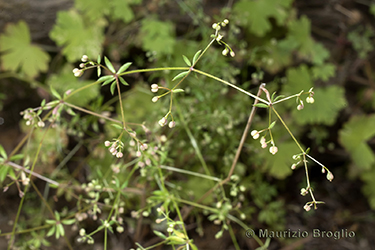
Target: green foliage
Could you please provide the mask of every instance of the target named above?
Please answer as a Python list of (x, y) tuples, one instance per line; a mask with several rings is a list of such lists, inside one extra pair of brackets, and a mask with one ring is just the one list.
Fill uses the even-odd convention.
[(31, 39), (29, 29), (27, 25), (24, 21), (21, 21), (16, 24), (9, 24), (6, 28), (4, 34), (0, 36), (0, 52), (5, 53), (1, 56), (2, 68), (5, 70), (15, 71), (14, 72), (18, 71), (26, 76), (31, 78), (36, 77), (39, 73), (47, 70), (50, 56), (40, 48), (35, 45), (31, 44)]
[(55, 41), (59, 46), (63, 46), (62, 52), (67, 57), (68, 61), (73, 62), (78, 60), (85, 54), (89, 56), (89, 58), (96, 58), (98, 54), (101, 54), (102, 44), (104, 40), (104, 36), (103, 32), (105, 24), (105, 21), (99, 19), (94, 22), (87, 23), (77, 11), (71, 10), (69, 11), (62, 11), (57, 14), (57, 19), (56, 24), (50, 33), (51, 39)]
[(75, 3), (76, 8), (85, 12), (85, 14), (89, 19), (93, 21), (104, 17), (105, 16), (109, 16), (113, 20), (121, 20), (126, 23), (131, 22), (134, 18), (134, 13), (131, 8), (131, 5), (138, 4), (142, 2), (142, 0), (111, 0), (107, 1), (95, 0), (76, 0)]
[(287, 85), (286, 83), (283, 87), (283, 94), (288, 95), (289, 95), (300, 92), (301, 90), (308, 91), (312, 86), (313, 88), (313, 83), (310, 71), (306, 65), (302, 63), (299, 67), (295, 68), (289, 68), (286, 73), (287, 81)]
[(339, 135), (340, 141), (350, 155), (354, 162), (357, 167), (361, 170), (369, 170), (375, 161), (375, 156), (372, 150), (366, 142), (375, 135), (375, 130), (373, 129), (375, 126), (375, 115), (366, 116), (362, 115), (363, 116), (353, 116), (344, 126), (342, 130), (340, 130)]
[(236, 18), (241, 21), (241, 24), (249, 29), (250, 33), (252, 33), (258, 36), (263, 36), (272, 29), (270, 18), (275, 18), (279, 26), (283, 25), (289, 16), (289, 9), (293, 0), (273, 0), (255, 1), (241, 0), (234, 5), (233, 10)]
[(153, 51), (161, 55), (165, 55), (172, 54), (174, 50), (175, 42), (174, 25), (170, 22), (166, 22), (157, 20), (153, 18), (147, 18), (142, 21), (142, 26), (140, 30), (139, 38), (142, 42), (142, 48), (147, 51)]
[(355, 30), (349, 32), (348, 37), (349, 41), (351, 41), (354, 48), (357, 52), (360, 58), (364, 59), (365, 58), (366, 58), (369, 52), (374, 50), (373, 44), (374, 32), (372, 28), (368, 26), (364, 27), (359, 27)]

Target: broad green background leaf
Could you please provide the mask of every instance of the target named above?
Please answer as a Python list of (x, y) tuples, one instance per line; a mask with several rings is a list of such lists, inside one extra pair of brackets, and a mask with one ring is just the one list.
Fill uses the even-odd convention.
[(105, 22), (100, 20), (85, 25), (83, 18), (76, 11), (70, 10), (72, 11), (62, 11), (57, 14), (57, 19), (56, 24), (50, 33), (50, 38), (56, 42), (59, 46), (63, 46), (63, 54), (67, 57), (68, 61), (73, 62), (79, 60), (85, 54), (89, 56), (89, 58), (97, 58), (98, 54), (100, 54), (102, 49), (102, 44), (104, 40), (103, 27), (104, 29)]
[(300, 150), (297, 146), (294, 141), (289, 141), (281, 143), (277, 142), (275, 143), (278, 148), (278, 152), (273, 156), (269, 151), (269, 147), (265, 149), (262, 149), (262, 154), (265, 159), (265, 162), (263, 168), (266, 169), (269, 174), (279, 179), (283, 179), (291, 174), (292, 174), (291, 165), (296, 161), (293, 161), (292, 156), (293, 155), (300, 152)]
[(174, 46), (176, 42), (175, 38), (174, 29), (174, 25), (170, 22), (165, 22), (149, 18), (143, 20), (141, 29), (140, 34), (140, 39), (142, 42), (142, 46), (144, 50), (149, 51), (154, 51), (158, 54), (166, 55), (173, 53)]
[(111, 14), (110, 13), (110, 6), (111, 0), (107, 1), (99, 0), (75, 0), (75, 7), (80, 10), (84, 11), (86, 16), (91, 20), (96, 20), (101, 18), (105, 15)]
[(336, 68), (334, 64), (330, 63), (325, 63), (325, 64), (317, 66), (312, 67), (312, 72), (314, 80), (319, 80), (327, 81), (329, 78), (334, 76)]
[(314, 96), (315, 102), (312, 104), (306, 103), (305, 98), (306, 100), (307, 95), (305, 95), (301, 98), (304, 102), (304, 109), (298, 111), (295, 107), (293, 110), (292, 114), (295, 120), (299, 125), (312, 124), (320, 124), (331, 125), (335, 122), (340, 110), (346, 106), (347, 104), (345, 97), (344, 88), (334, 85), (323, 88), (314, 89)]
[(375, 187), (375, 169), (373, 165), (372, 168), (370, 171), (365, 171), (361, 176), (361, 178), (364, 183), (364, 184), (362, 188), (363, 193), (367, 196), (368, 200), (369, 203), (372, 209), (375, 209), (375, 191), (374, 193)]
[(291, 44), (293, 44), (293, 47), (299, 50), (300, 53), (305, 56), (309, 56), (312, 50), (312, 45), (313, 47), (314, 42), (311, 37), (311, 25), (310, 21), (306, 16), (302, 16), (300, 19), (291, 21), (289, 25), (289, 29), (288, 34), (286, 40)]
[(133, 11), (130, 7), (131, 4), (138, 4), (142, 3), (142, 0), (111, 0), (110, 2), (111, 8), (112, 6), (111, 12), (111, 16), (112, 18), (121, 20), (127, 23), (133, 20), (134, 19), (134, 15)]
[(295, 68), (291, 68), (287, 70), (286, 75), (287, 79), (287, 83), (283, 86), (283, 94), (288, 95), (296, 94), (303, 90), (308, 91), (312, 86), (313, 88), (313, 83), (311, 77), (310, 72), (306, 65), (300, 65), (299, 67)]
[(372, 150), (366, 142), (368, 140), (375, 136), (375, 115), (367, 116), (361, 115), (363, 116), (354, 116), (344, 125), (343, 129), (340, 130), (339, 135), (340, 142), (351, 156), (354, 162), (359, 168), (364, 169), (370, 169), (371, 165), (375, 162), (375, 156)]
[[(81, 80), (73, 75), (72, 71), (72, 67), (70, 64), (66, 64), (63, 68), (59, 74), (55, 74), (50, 77), (47, 83), (52, 86), (58, 93), (62, 94), (66, 91), (70, 89), (77, 89), (86, 85), (92, 83), (92, 81), (87, 81)], [(83, 106), (87, 104), (91, 100), (95, 98), (99, 95), (99, 83), (98, 85), (87, 88), (82, 91), (78, 92), (67, 99), (67, 101), (79, 106)]]
[(0, 52), (4, 53), (1, 57), (1, 65), (3, 70), (7, 70), (14, 71), (20, 70), (20, 72), (31, 78), (35, 77), (41, 72), (46, 71), (48, 67), (48, 63), (50, 59), (49, 55), (37, 46), (31, 44), (31, 39), (29, 29), (27, 25), (24, 21), (21, 21), (16, 24), (10, 24), (6, 27), (5, 32), (0, 38)]
[(248, 25), (250, 33), (252, 33), (258, 36), (264, 36), (267, 32), (271, 30), (272, 26), (269, 18), (275, 18), (279, 26), (283, 24), (289, 15), (288, 10), (293, 0), (264, 0), (260, 1), (248, 0), (241, 0), (235, 4), (233, 10), (235, 14), (234, 17), (241, 21), (242, 25)]

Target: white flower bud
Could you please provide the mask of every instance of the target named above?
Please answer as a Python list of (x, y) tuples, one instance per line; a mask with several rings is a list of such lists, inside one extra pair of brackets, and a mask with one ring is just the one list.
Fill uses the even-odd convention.
[(259, 137), (260, 136), (258, 131), (257, 130), (253, 130), (251, 133), (251, 135), (254, 139), (258, 139)]
[(160, 120), (158, 121), (160, 122), (158, 122), (161, 127), (162, 125), (162, 127), (166, 125), (168, 121), (167, 121), (166, 117), (164, 117)]
[(111, 143), (109, 142), (111, 141), (105, 141), (104, 144), (106, 147), (109, 147)]
[(123, 157), (123, 153), (121, 152), (117, 152), (116, 157), (119, 158)]
[(231, 57), (234, 57), (235, 55), (234, 51), (231, 51), (230, 53)]
[(271, 146), (269, 150), (271, 154), (275, 155), (278, 151), (278, 148), (275, 146)]
[(326, 178), (328, 179), (326, 180), (332, 181), (334, 178), (333, 174), (329, 171), (327, 174)]
[(87, 55), (83, 55), (81, 59), (82, 62), (87, 62), (88, 60), (88, 56)]
[(160, 97), (156, 96), (152, 98), (152, 102), (156, 102), (160, 99), (158, 98)]
[(228, 54), (229, 50), (226, 48), (222, 51), (222, 55), (226, 56)]
[(171, 121), (168, 126), (170, 127), (168, 128), (171, 128), (175, 127), (176, 124), (175, 121)]

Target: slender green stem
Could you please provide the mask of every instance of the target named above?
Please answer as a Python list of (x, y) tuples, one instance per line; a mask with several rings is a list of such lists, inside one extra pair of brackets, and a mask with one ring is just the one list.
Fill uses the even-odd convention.
[(246, 91), (239, 87), (224, 80), (210, 74), (196, 69), (193, 70), (193, 71), (206, 76), (213, 79), (223, 83), (231, 87), (236, 89), (241, 92), (249, 96), (250, 96), (255, 99), (268, 105), (270, 104), (269, 102), (251, 93)]
[(70, 103), (64, 102), (64, 104), (75, 109), (88, 114), (92, 114), (91, 115), (99, 117), (103, 119), (118, 123), (122, 123), (121, 121), (105, 116), (94, 112), (80, 107), (72, 104)]
[(271, 104), (271, 108), (281, 122), (288, 132), (292, 138), (295, 142), (297, 146), (298, 146), (302, 153), (306, 153), (305, 152), (297, 140), (294, 136), (293, 134), (285, 123), (284, 121), (276, 110)]
[(206, 179), (211, 180), (218, 182), (222, 181), (222, 179), (215, 177), (210, 176), (208, 175), (195, 172), (194, 172), (187, 170), (182, 169), (169, 166), (167, 166), (161, 165), (160, 168), (165, 169), (171, 171), (172, 171), (189, 175), (195, 176)]
[(122, 123), (124, 130), (126, 127), (126, 125), (125, 120), (123, 107), (122, 102), (122, 100), (120, 88), (118, 77), (116, 74), (116, 82), (118, 93), (120, 106), (122, 119)]

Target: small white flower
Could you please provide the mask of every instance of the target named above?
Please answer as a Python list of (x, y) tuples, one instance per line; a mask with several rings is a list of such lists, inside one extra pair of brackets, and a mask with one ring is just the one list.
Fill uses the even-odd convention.
[(308, 103), (312, 103), (311, 104), (315, 102), (313, 101), (315, 101), (313, 97), (310, 96), (306, 98), (306, 102)]
[(218, 42), (224, 37), (220, 34), (219, 33), (217, 37), (216, 38), (217, 43)]
[(79, 66), (80, 68), (84, 68), (85, 66), (84, 62), (83, 64), (82, 62)]
[(303, 187), (300, 191), (301, 195), (304, 196), (308, 194), (308, 190), (307, 190), (304, 188)]
[(307, 205), (307, 203), (304, 207), (305, 210), (308, 211), (311, 209), (311, 205)]
[(300, 104), (297, 106), (297, 110), (301, 110), (305, 107), (301, 104)]
[(147, 150), (148, 146), (146, 143), (144, 143), (140, 145), (140, 149), (143, 151)]
[(171, 121), (168, 126), (170, 127), (168, 128), (171, 128), (175, 127), (176, 124), (175, 121)]
[(229, 22), (229, 20), (228, 19), (224, 19), (223, 22), (224, 24), (228, 24)]
[(166, 125), (168, 121), (167, 121), (166, 117), (164, 117), (160, 120), (158, 121), (160, 122), (158, 122), (161, 127), (162, 125), (162, 127)]
[(221, 26), (217, 24), (219, 23), (214, 23), (212, 26), (212, 28), (216, 30), (220, 30), (221, 27), (219, 27)]
[(87, 233), (86, 232), (84, 228), (81, 228), (79, 232), (80, 237), (81, 236), (83, 236)]
[(152, 84), (151, 87), (151, 91), (155, 93), (156, 92), (157, 92), (159, 88), (158, 84)]
[(45, 125), (46, 124), (42, 121), (40, 121), (37, 123), (38, 127), (44, 127)]
[(324, 175), (325, 172), (325, 169), (323, 167), (321, 171)]
[(83, 55), (81, 59), (82, 62), (87, 62), (88, 60), (88, 56), (87, 55)]
[(257, 130), (253, 130), (251, 133), (251, 135), (253, 138), (254, 139), (258, 139), (259, 137), (260, 136), (258, 131)]
[(278, 151), (278, 148), (275, 146), (271, 146), (269, 150), (271, 154), (275, 155)]
[(291, 168), (292, 170), (296, 169), (296, 164), (292, 164)]
[(267, 143), (263, 143), (261, 146), (262, 148), (266, 148), (267, 147)]
[(222, 51), (222, 55), (226, 56), (228, 54), (229, 50), (226, 48)]
[(231, 51), (230, 53), (231, 57), (234, 57), (235, 55), (234, 51)]
[(152, 102), (156, 102), (160, 99), (158, 98), (160, 97), (156, 96), (152, 98)]
[(79, 77), (83, 74), (83, 70), (77, 69), (79, 68), (74, 68), (73, 71), (74, 76)]
[(327, 174), (326, 178), (328, 179), (326, 180), (332, 181), (334, 178), (333, 174), (329, 171)]
[(112, 146), (112, 147), (109, 148), (109, 151), (112, 153), (116, 152), (116, 148)]
[(142, 153), (139, 151), (137, 151), (136, 154), (137, 157), (141, 157)]
[(111, 143), (109, 142), (111, 141), (105, 141), (104, 143), (106, 147), (109, 147)]
[(116, 157), (119, 158), (123, 157), (123, 153), (121, 152), (117, 152)]

